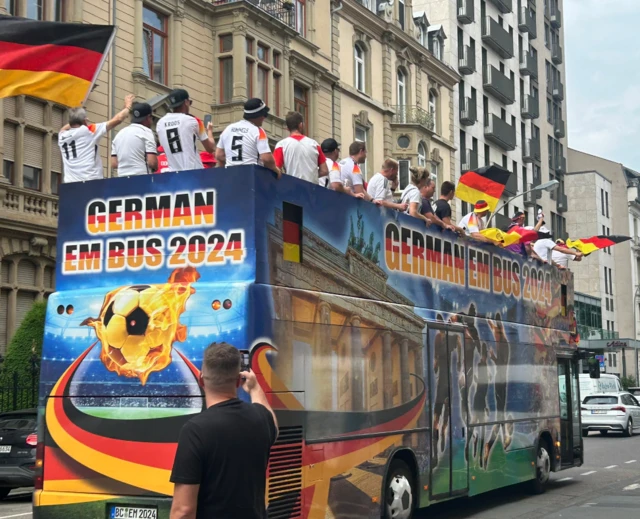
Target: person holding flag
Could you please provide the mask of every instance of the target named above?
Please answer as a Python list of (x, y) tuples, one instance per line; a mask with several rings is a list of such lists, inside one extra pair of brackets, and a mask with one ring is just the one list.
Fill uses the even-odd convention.
[(487, 202), (483, 200), (478, 200), (474, 205), (474, 209), (462, 218), (459, 225), (464, 231), (467, 236), (481, 242), (489, 243), (500, 246), (501, 242), (484, 235), (481, 232), (487, 227), (483, 219), (491, 213)]
[(574, 261), (581, 261), (583, 254), (582, 252), (574, 250), (553, 241), (550, 230), (543, 226), (539, 230), (540, 238), (533, 245), (534, 252), (541, 258), (544, 263), (552, 263), (552, 254), (554, 250), (571, 256), (575, 256)]

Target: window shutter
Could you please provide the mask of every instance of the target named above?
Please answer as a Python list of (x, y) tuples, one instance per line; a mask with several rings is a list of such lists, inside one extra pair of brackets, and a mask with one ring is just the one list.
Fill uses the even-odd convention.
[(44, 123), (44, 104), (41, 102), (31, 98), (26, 98), (24, 107), (25, 111), (25, 120), (29, 123), (41, 125), (45, 124)]
[(17, 296), (16, 313), (16, 330), (18, 326), (19, 327), (22, 321), (33, 305), (35, 301), (36, 294), (35, 292), (19, 291)]
[(25, 286), (34, 286), (36, 283), (36, 265), (28, 260), (22, 260), (18, 265), (18, 284)]
[(57, 137), (52, 143), (51, 160), (51, 171), (62, 173), (62, 159), (60, 149), (58, 145)]
[(4, 98), (4, 116), (7, 117), (15, 117), (16, 113), (16, 98), (14, 97)]
[(63, 125), (63, 117), (64, 111), (59, 108), (54, 106), (52, 110), (52, 123), (51, 125), (54, 131), (58, 131)]
[(54, 288), (55, 278), (55, 268), (53, 267), (47, 266), (44, 270), (44, 280), (43, 278), (45, 288)]
[(12, 124), (5, 121), (4, 124), (3, 137), (4, 135), (4, 159), (12, 161), (16, 160), (15, 159), (15, 146), (16, 126)]
[(42, 168), (43, 158), (43, 151), (44, 145), (43, 141), (44, 134), (36, 130), (29, 128), (25, 128), (24, 139), (24, 164), (33, 167)]

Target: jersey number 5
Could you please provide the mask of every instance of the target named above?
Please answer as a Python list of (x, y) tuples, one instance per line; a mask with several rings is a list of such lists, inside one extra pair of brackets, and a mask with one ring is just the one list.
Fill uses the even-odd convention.
[(171, 153), (179, 153), (183, 151), (178, 130), (177, 128), (167, 129), (167, 138), (169, 146)]
[(232, 162), (239, 162), (243, 160), (242, 151), (242, 142), (243, 136), (234, 136), (232, 139), (231, 150), (237, 152), (236, 156), (232, 157)]
[(74, 140), (69, 143), (63, 143), (62, 147), (64, 151), (66, 159), (69, 160), (70, 156), (69, 151), (69, 147), (71, 150), (71, 157), (76, 160), (77, 156), (76, 145), (75, 140)]

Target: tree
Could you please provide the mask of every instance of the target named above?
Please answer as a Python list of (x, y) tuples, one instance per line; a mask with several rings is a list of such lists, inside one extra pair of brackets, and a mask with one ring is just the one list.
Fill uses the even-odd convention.
[(620, 381), (622, 386), (624, 390), (628, 390), (631, 387), (636, 387), (636, 381), (635, 377), (631, 376), (624, 376), (626, 377), (621, 377)]

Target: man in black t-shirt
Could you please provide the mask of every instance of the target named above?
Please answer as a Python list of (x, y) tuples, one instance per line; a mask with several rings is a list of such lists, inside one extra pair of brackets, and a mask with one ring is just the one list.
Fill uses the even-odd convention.
[[(170, 519), (266, 519), (265, 500), (266, 472), (270, 449), (277, 437), (278, 431), (275, 415), (257, 381), (254, 373), (241, 371), (241, 355), (236, 348), (226, 343), (213, 343), (204, 352), (202, 371), (199, 382), (204, 389), (207, 409), (190, 420), (182, 428), (170, 481), (175, 483)], [(251, 399), (251, 405), (237, 398), (237, 389), (241, 386)]]
[(422, 198), (421, 214), (427, 218), (431, 223), (435, 224), (444, 229), (455, 231), (455, 227), (444, 222), (434, 214), (432, 206), (432, 198), (436, 187), (435, 182), (432, 177), (427, 177), (427, 179), (420, 191)]
[(436, 207), (435, 214), (443, 221), (448, 224), (451, 224), (451, 219), (452, 211), (449, 202), (454, 198), (455, 192), (455, 186), (451, 181), (446, 181), (442, 183), (440, 191), (440, 198), (436, 202)]

